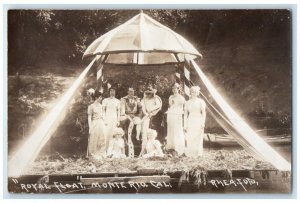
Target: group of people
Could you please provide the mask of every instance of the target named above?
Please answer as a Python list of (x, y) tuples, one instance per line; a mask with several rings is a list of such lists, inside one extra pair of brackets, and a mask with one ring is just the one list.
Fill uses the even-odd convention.
[[(155, 89), (150, 86), (145, 91), (142, 100), (135, 96), (133, 87), (128, 89), (128, 95), (120, 99), (115, 98), (116, 91), (111, 87), (108, 98), (103, 99), (101, 92), (90, 89), (88, 92), (92, 99), (92, 103), (88, 106), (88, 121), (89, 129), (88, 156), (98, 158), (110, 157), (115, 158), (134, 157), (132, 138), (133, 140), (133, 129), (135, 126), (135, 135), (134, 139), (141, 142), (139, 157), (163, 156), (164, 155), (160, 141), (156, 139), (157, 137), (157, 130), (149, 128), (151, 121), (162, 108), (162, 100), (156, 93)], [(205, 110), (206, 106), (205, 102), (199, 97), (200, 89), (197, 85), (190, 88), (190, 97), (188, 101), (180, 94), (180, 85), (175, 83), (172, 89), (173, 94), (169, 98), (169, 107), (167, 111), (167, 127), (166, 150), (174, 150), (180, 155), (185, 155), (191, 157), (201, 156), (203, 152), (203, 137), (206, 114)]]

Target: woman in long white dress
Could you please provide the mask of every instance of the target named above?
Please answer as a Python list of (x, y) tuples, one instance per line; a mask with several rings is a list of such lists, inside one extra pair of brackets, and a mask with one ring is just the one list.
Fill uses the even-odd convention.
[(119, 127), (120, 115), (120, 99), (119, 101), (116, 97), (115, 99), (115, 89), (113, 89), (111, 88), (109, 94), (110, 92), (110, 97), (104, 99), (102, 103), (103, 107), (104, 115), (104, 121), (107, 128), (107, 146), (108, 148), (109, 141), (112, 139), (113, 135), (113, 131), (118, 125)]
[(190, 88), (190, 98), (187, 102), (185, 106), (185, 122), (186, 140), (187, 143), (185, 152), (186, 156), (191, 157), (193, 157), (202, 156), (203, 152), (203, 140), (204, 130), (206, 115), (206, 105), (203, 99), (199, 98), (200, 89), (198, 86), (194, 86)]
[(102, 94), (97, 91), (91, 95), (94, 99), (94, 102), (88, 106), (88, 121), (89, 129), (88, 150), (88, 157), (101, 158), (102, 156), (102, 158), (106, 156), (106, 138), (105, 127), (103, 119), (103, 109), (101, 103), (102, 98)]
[(184, 110), (185, 98), (181, 95), (179, 93), (180, 85), (176, 82), (172, 88), (173, 93), (174, 94), (169, 97), (169, 108), (167, 112), (167, 143), (166, 148), (169, 149), (173, 149), (179, 154), (177, 155), (181, 155), (184, 153), (185, 147), (185, 142), (183, 126), (183, 120)]

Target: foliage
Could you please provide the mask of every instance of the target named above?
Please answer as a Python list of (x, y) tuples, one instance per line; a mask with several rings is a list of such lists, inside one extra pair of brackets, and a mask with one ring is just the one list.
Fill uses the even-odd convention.
[[(224, 170), (224, 179), (230, 179), (230, 170), (257, 169), (255, 170), (270, 169), (274, 169), (271, 165), (265, 162), (261, 162), (259, 166), (253, 157), (248, 155), (245, 150), (205, 150), (203, 156), (198, 158), (182, 157), (170, 157), (166, 156), (162, 158), (134, 158), (136, 159), (124, 158), (120, 159), (116, 158), (110, 158), (98, 160), (92, 159), (88, 159), (82, 156), (74, 155), (70, 156), (62, 155), (53, 152), (51, 156), (41, 156), (27, 169), (26, 174), (67, 174), (86, 173), (109, 172), (115, 172), (117, 173), (134, 171), (144, 169), (155, 169), (158, 171), (162, 171), (166, 173), (182, 172), (181, 183), (190, 182), (194, 184), (199, 188), (206, 183), (207, 170)], [(218, 158), (222, 153), (223, 159)]]
[[(43, 62), (41, 59), (52, 57), (50, 59), (60, 62), (77, 62), (81, 60), (82, 54), (89, 44), (98, 37), (126, 21), (141, 11), (135, 10), (11, 10), (8, 12), (9, 52), (9, 64), (17, 65), (24, 64), (33, 65)], [(286, 35), (283, 32), (289, 24), (290, 12), (282, 10), (264, 11), (218, 11), (202, 10), (201, 12), (194, 10), (144, 10), (145, 13), (183, 35), (192, 41), (197, 48), (212, 42), (217, 43), (221, 40), (224, 42), (233, 39), (237, 42), (239, 40), (251, 39), (258, 36), (252, 35), (273, 35), (275, 30), (277, 35)], [(211, 29), (216, 29), (216, 36), (211, 34)], [(24, 52), (24, 48), (31, 52)], [(226, 27), (231, 27), (230, 32)], [(236, 36), (244, 36), (242, 39)], [(224, 37), (220, 38), (221, 34)]]

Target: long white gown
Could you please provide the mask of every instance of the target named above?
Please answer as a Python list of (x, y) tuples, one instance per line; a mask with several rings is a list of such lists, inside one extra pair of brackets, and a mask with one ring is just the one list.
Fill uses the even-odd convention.
[(193, 157), (202, 156), (203, 152), (203, 145), (204, 125), (205, 119), (203, 115), (205, 110), (206, 105), (204, 101), (203, 100), (199, 98), (194, 98), (196, 99), (192, 99), (188, 100), (185, 106), (187, 114), (186, 126), (187, 128), (186, 138), (187, 144), (186, 148), (185, 153), (188, 157)]
[(183, 127), (183, 119), (184, 109), (185, 99), (182, 95), (178, 94), (179, 95), (171, 95), (169, 98), (169, 104), (170, 106), (167, 112), (167, 143), (166, 148), (169, 149), (173, 149), (180, 155), (184, 153), (185, 147), (185, 141)]
[(104, 119), (107, 129), (107, 136), (106, 134), (107, 140), (107, 147), (109, 143), (109, 142), (112, 138), (113, 130), (117, 127), (118, 117), (118, 113), (120, 110), (120, 100), (119, 100), (115, 98), (105, 98), (102, 102), (102, 103), (104, 110)]
[(88, 106), (88, 115), (91, 116), (91, 126), (89, 138), (88, 143), (88, 154), (89, 156), (100, 157), (100, 156), (105, 157), (106, 153), (106, 136), (105, 127), (103, 119), (103, 111), (102, 106), (99, 102), (94, 102)]

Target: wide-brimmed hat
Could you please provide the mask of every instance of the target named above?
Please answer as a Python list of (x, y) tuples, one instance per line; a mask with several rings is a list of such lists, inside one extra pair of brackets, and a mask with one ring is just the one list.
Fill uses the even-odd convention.
[(95, 90), (92, 88), (91, 88), (87, 90), (87, 95), (90, 96), (95, 94)]

